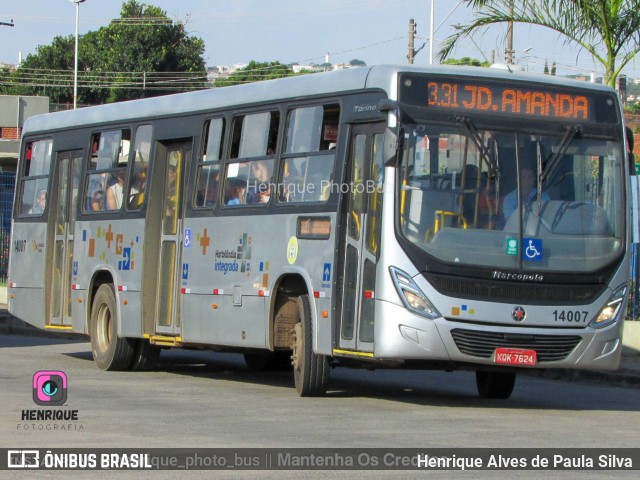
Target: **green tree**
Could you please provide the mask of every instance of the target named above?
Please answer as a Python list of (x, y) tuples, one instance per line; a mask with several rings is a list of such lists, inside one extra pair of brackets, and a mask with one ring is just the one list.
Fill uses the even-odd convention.
[(239, 69), (232, 73), (227, 77), (216, 80), (215, 85), (218, 87), (223, 87), (235, 85), (292, 76), (296, 75), (291, 68), (279, 62), (261, 62), (251, 61), (247, 66)]
[(442, 62), (442, 64), (447, 65), (472, 66), (481, 67), (490, 67), (490, 62), (468, 57), (463, 57), (459, 59), (448, 59)]
[(53, 39), (51, 45), (37, 47), (36, 54), (28, 55), (18, 68), (9, 72), (5, 79), (4, 86), (1, 91), (5, 94), (16, 95), (41, 95), (51, 97), (54, 103), (62, 103), (73, 100), (72, 74), (74, 67), (74, 36), (64, 37), (58, 36)]
[[(96, 104), (162, 95), (183, 90), (206, 88), (206, 72), (203, 58), (204, 44), (202, 39), (187, 35), (184, 24), (172, 22), (161, 8), (140, 3), (135, 0), (127, 0), (122, 4), (121, 17), (96, 31), (89, 32), (79, 38), (78, 75), (78, 103)], [(48, 95), (53, 103), (67, 103), (73, 100), (72, 79), (74, 67), (74, 36), (56, 37), (51, 45), (38, 47), (35, 54), (29, 55), (12, 75), (14, 90), (21, 94)]]
[(477, 10), (475, 19), (469, 24), (456, 26), (457, 32), (446, 39), (438, 55), (441, 60), (446, 58), (452, 51), (460, 39), (491, 25), (513, 22), (541, 26), (555, 31), (565, 38), (565, 42), (575, 44), (589, 52), (596, 62), (600, 63), (604, 70), (604, 82), (614, 88), (620, 71), (636, 56), (640, 48), (640, 1), (633, 0), (467, 0), (467, 4), (472, 6)]

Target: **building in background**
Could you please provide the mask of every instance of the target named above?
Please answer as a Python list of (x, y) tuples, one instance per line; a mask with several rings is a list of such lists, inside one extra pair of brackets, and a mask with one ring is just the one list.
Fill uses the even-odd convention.
[(41, 96), (20, 96), (0, 95), (0, 171), (5, 172), (15, 172), (17, 162), (20, 138), (24, 121), (28, 118), (35, 115), (49, 112), (49, 98)]
[(6, 288), (2, 283), (6, 281), (11, 225), (11, 213), (15, 188), (15, 173), (17, 165), (20, 141), (23, 126), (26, 119), (35, 115), (49, 112), (49, 98), (41, 96), (16, 96), (0, 95), (0, 303), (6, 302)]

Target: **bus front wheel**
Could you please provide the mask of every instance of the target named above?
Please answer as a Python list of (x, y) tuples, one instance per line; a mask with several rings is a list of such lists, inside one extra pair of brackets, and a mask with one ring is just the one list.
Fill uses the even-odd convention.
[(98, 289), (91, 309), (90, 328), (90, 334), (93, 360), (101, 370), (126, 370), (132, 362), (134, 351), (130, 339), (117, 336), (117, 307), (114, 290), (112, 284), (102, 284)]
[(483, 398), (498, 399), (508, 399), (511, 395), (514, 388), (516, 377), (516, 372), (476, 371), (476, 383), (479, 395)]
[(294, 335), (292, 353), (292, 359), (295, 388), (300, 397), (317, 397), (325, 394), (329, 377), (329, 363), (326, 356), (314, 354), (312, 346), (312, 329), (310, 301), (308, 295), (301, 295), (297, 301), (299, 322), (294, 325)]

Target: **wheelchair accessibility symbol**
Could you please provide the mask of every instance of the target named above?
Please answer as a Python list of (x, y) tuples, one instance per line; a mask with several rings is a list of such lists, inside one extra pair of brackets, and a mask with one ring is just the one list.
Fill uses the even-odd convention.
[(527, 261), (541, 261), (542, 259), (543, 248), (542, 247), (542, 239), (534, 238), (523, 238), (523, 259)]

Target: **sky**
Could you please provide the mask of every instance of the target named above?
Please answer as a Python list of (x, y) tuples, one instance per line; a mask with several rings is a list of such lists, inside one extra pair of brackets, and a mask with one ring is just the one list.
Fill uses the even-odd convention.
[[(430, 60), (429, 40), (431, 0), (138, 0), (162, 8), (171, 19), (184, 22), (188, 33), (203, 39), (206, 47), (204, 58), (207, 66), (245, 64), (252, 60), (303, 64), (323, 63), (328, 53), (330, 63), (347, 63), (353, 59), (362, 60), (370, 65), (384, 63), (407, 64), (409, 18), (417, 22), (416, 50), (425, 45), (416, 55), (415, 64), (428, 64)], [(21, 51), (23, 58), (36, 51), (37, 46), (50, 44), (55, 36), (73, 35), (75, 31), (76, 6), (72, 0), (0, 0), (0, 22), (14, 22), (14, 27), (0, 26), (0, 63), (17, 64)], [(599, 76), (603, 72), (586, 52), (567, 45), (553, 32), (536, 27), (515, 25), (514, 46), (516, 62), (533, 72), (542, 72), (546, 61), (550, 64), (555, 61), (560, 75), (596, 72)], [(452, 56), (491, 59), (492, 50), (496, 52), (496, 61), (503, 61), (507, 27), (495, 26), (460, 42)], [(473, 17), (473, 11), (458, 0), (433, 0), (435, 33), (433, 62), (438, 64), (437, 53), (440, 43), (453, 32), (452, 24), (469, 22)], [(97, 30), (120, 16), (122, 0), (87, 0), (79, 6), (79, 34)], [(640, 77), (640, 64), (633, 63), (624, 71), (631, 78)]]

